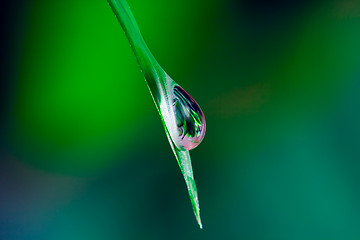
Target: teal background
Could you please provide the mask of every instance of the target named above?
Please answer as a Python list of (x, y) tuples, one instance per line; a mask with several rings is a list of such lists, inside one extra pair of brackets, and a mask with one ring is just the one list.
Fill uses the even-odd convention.
[(194, 217), (185, 184), (166, 138), (160, 119), (125, 35), (106, 1), (53, 1), (33, 0), (1, 5), (5, 43), (2, 51), (3, 65), (1, 89), (0, 164), (0, 239), (52, 239), (56, 240), (103, 239), (252, 239), (277, 240), (360, 239), (360, 113), (360, 0), (292, 1), (156, 0), (128, 0), (149, 48), (165, 71), (197, 100), (206, 116), (207, 132), (203, 143), (191, 152), (204, 229), (200, 231)]

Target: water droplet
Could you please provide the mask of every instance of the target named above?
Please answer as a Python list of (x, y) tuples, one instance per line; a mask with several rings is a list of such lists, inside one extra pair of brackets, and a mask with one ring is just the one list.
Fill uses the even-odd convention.
[(198, 146), (204, 137), (206, 129), (205, 117), (202, 111), (199, 106), (196, 102), (184, 89), (177, 85), (173, 90), (173, 109), (175, 113), (176, 122), (178, 130), (178, 137), (183, 148), (187, 150), (190, 150)]

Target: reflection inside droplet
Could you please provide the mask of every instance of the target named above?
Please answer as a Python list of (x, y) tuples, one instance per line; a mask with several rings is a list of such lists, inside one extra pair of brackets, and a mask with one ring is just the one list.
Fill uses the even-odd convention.
[(175, 114), (176, 122), (178, 129), (178, 136), (182, 146), (185, 150), (190, 150), (198, 146), (204, 137), (206, 129), (206, 124), (204, 115), (199, 106), (196, 102), (184, 89), (179, 86), (175, 86), (173, 90), (173, 107)]

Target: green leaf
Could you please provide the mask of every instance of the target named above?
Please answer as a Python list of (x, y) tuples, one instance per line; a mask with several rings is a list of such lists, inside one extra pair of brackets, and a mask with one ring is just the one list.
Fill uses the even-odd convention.
[(158, 63), (150, 51), (143, 38), (130, 8), (125, 0), (107, 0), (120, 23), (128, 39), (143, 73), (153, 99), (161, 118), (169, 142), (185, 180), (195, 216), (200, 228), (202, 228), (198, 196), (192, 168), (190, 155), (188, 150), (195, 148), (200, 143), (204, 136), (206, 126), (204, 116), (200, 108), (192, 97), (185, 92), (177, 83), (168, 76)]

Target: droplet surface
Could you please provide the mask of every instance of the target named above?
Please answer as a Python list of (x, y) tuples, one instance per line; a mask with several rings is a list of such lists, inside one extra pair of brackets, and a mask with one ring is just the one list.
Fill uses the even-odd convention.
[(176, 122), (178, 130), (178, 136), (181, 144), (184, 149), (189, 150), (193, 149), (200, 144), (205, 135), (206, 127), (205, 117), (202, 111), (199, 106), (196, 102), (184, 89), (179, 86), (175, 86), (173, 90), (173, 109), (175, 113)]

